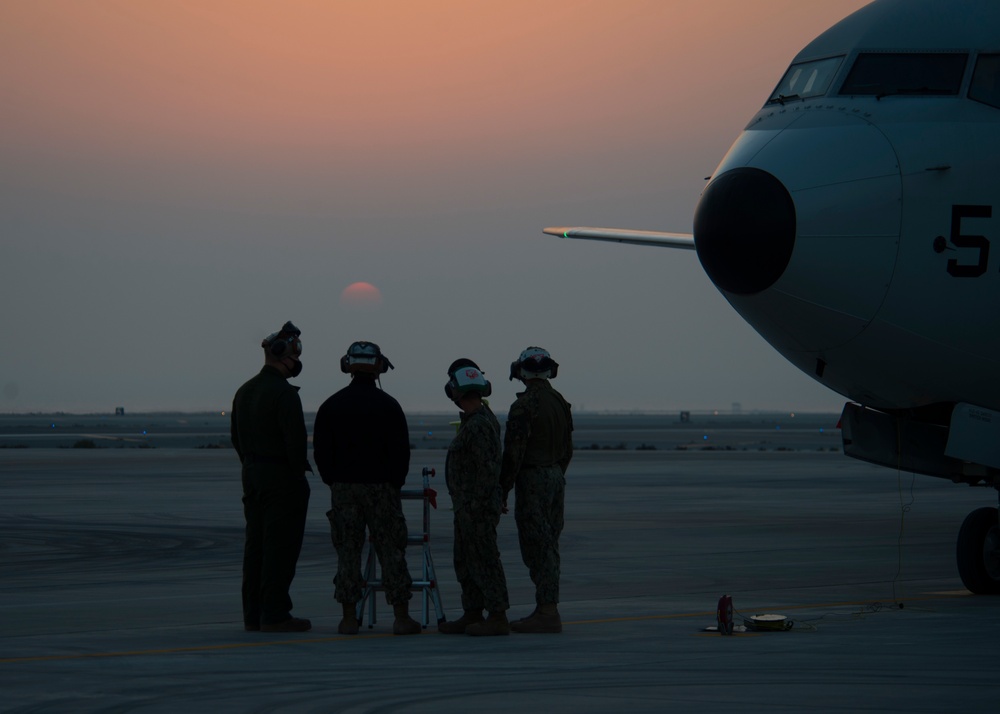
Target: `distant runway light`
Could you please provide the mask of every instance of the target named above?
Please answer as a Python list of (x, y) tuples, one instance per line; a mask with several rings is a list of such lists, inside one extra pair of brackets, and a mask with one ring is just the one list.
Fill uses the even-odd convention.
[(345, 288), (342, 292), (340, 298), (341, 305), (348, 307), (374, 307), (379, 305), (382, 301), (382, 297), (379, 289), (372, 284), (367, 282), (354, 282)]

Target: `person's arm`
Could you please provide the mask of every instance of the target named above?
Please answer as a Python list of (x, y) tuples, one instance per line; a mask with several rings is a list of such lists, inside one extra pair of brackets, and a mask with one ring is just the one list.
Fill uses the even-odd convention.
[(330, 436), (333, 432), (330, 411), (322, 404), (316, 415), (313, 431), (313, 458), (320, 476), (324, 483), (329, 484), (333, 483), (334, 465), (334, 441)]
[(520, 471), (526, 451), (531, 431), (531, 421), (530, 414), (526, 408), (523, 399), (519, 399), (511, 407), (509, 411), (504, 434), (501, 474), (501, 485), (506, 501), (506, 496), (514, 486), (516, 475)]
[(476, 418), (470, 424), (473, 428), (469, 436), (468, 451), (470, 462), (469, 466), (472, 473), (473, 492), (476, 499), (488, 503), (496, 498), (502, 466), (502, 448), (499, 436), (493, 424), (484, 418)]
[(230, 412), (231, 420), (231, 441), (242, 465), (243, 459), (243, 454), (239, 438), (238, 431), (237, 419), (236, 400), (234, 399), (233, 407)]
[(279, 399), (279, 422), (282, 433), (282, 439), (286, 456), (286, 461), (292, 469), (301, 469), (301, 473), (312, 472), (311, 466), (308, 460), (308, 439), (301, 402), (297, 390), (288, 390)]
[(410, 449), (408, 425), (402, 408), (396, 403), (393, 416), (389, 443), (394, 445), (393, 462), (390, 473), (394, 475), (393, 483), (402, 488), (408, 473), (410, 462)]
[(573, 444), (572, 440), (573, 422), (569, 404), (566, 402), (566, 411), (568, 424), (567, 426), (564, 450), (564, 456), (560, 459), (559, 464), (564, 475), (573, 456)]

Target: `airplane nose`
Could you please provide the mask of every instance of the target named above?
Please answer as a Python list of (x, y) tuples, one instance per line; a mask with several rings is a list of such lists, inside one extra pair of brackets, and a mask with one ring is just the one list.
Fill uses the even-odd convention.
[(767, 289), (781, 277), (791, 258), (796, 236), (796, 216), (794, 203), (787, 189), (774, 175), (754, 167), (737, 167), (718, 175), (706, 187), (696, 209), (693, 226), (697, 255), (707, 274), (716, 286), (724, 291), (740, 295), (751, 295)]

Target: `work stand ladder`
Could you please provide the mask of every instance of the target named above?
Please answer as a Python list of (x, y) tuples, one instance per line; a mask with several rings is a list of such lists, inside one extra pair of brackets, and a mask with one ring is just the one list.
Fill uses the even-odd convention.
[[(426, 467), (422, 471), (422, 489), (402, 489), (400, 495), (403, 500), (422, 500), (422, 533), (418, 535), (410, 534), (408, 529), (407, 545), (421, 545), (421, 578), (413, 578), (411, 591), (420, 591), (422, 596), (422, 627), (427, 628), (430, 622), (430, 606), (433, 602), (438, 624), (446, 619), (445, 618), (430, 548), (430, 507), (436, 508), (436, 491), (430, 487), (429, 478), (435, 475), (435, 469)], [(368, 554), (363, 576), (365, 582), (362, 599), (358, 604), (357, 621), (362, 623), (366, 606), (368, 607), (368, 628), (373, 628), (376, 621), (376, 592), (384, 590), (378, 566), (377, 558), (371, 538), (369, 534)]]

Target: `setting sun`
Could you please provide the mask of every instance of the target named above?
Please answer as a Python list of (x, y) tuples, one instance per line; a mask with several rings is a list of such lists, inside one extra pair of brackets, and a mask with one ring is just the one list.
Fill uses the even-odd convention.
[(371, 307), (381, 304), (382, 298), (379, 289), (372, 284), (367, 282), (354, 282), (345, 288), (341, 294), (340, 301), (343, 306), (354, 307)]

